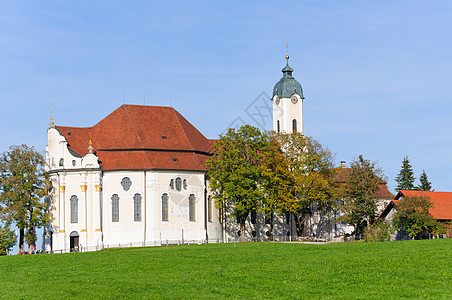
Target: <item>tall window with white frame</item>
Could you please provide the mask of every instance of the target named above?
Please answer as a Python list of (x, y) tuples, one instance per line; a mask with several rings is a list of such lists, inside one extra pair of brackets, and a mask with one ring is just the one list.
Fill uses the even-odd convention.
[(72, 195), (70, 199), (71, 215), (71, 223), (78, 223), (78, 197), (74, 195)]
[(169, 217), (168, 204), (169, 198), (167, 193), (164, 193), (162, 196), (162, 221), (169, 221)]
[(136, 193), (133, 198), (134, 202), (134, 221), (141, 221), (141, 202), (142, 198), (140, 194), (138, 193)]
[(212, 222), (212, 199), (210, 195), (208, 197), (207, 209), (208, 211), (208, 221), (211, 222)]
[(292, 123), (293, 129), (293, 133), (297, 132), (297, 120), (295, 119), (293, 119)]
[(114, 194), (111, 199), (112, 201), (112, 222), (119, 222), (119, 196), (116, 194)]
[(195, 216), (195, 196), (194, 194), (190, 194), (189, 199), (189, 221), (194, 222), (196, 221)]

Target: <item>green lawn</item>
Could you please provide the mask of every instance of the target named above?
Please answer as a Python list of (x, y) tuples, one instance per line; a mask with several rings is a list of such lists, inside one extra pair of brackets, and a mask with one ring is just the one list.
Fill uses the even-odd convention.
[(32, 299), (65, 298), (226, 298), (344, 298), (421, 298), (452, 299), (452, 239), (376, 243), (342, 243), (323, 245), (268, 243), (239, 243), (235, 248), (233, 244), (217, 244), (127, 249), (85, 253), (53, 254), (0, 257), (0, 297), (11, 299), (24, 298)]

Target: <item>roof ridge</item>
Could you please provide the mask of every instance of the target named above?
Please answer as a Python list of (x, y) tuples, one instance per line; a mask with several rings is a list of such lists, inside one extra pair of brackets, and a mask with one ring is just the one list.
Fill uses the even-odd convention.
[(195, 149), (192, 144), (190, 140), (187, 135), (187, 133), (185, 129), (185, 128), (181, 122), (180, 117), (179, 119), (179, 115), (181, 116), (175, 109), (171, 107), (173, 111), (173, 113), (175, 113), (177, 120), (178, 121), (180, 126), (182, 129), (183, 133), (191, 148), (191, 150), (195, 150)]

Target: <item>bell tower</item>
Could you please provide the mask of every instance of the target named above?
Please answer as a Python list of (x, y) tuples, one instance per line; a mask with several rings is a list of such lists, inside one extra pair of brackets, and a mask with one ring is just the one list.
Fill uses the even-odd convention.
[(286, 133), (299, 132), (303, 134), (303, 91), (300, 83), (292, 76), (293, 70), (288, 64), (289, 56), (286, 54), (286, 66), (282, 69), (283, 77), (278, 81), (274, 87), (272, 96), (273, 106), (273, 130), (277, 132), (282, 132)]

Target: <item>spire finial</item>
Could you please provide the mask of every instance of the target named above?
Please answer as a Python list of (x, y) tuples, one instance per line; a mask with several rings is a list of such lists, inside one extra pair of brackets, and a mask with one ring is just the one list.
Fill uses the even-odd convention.
[(89, 140), (89, 144), (88, 149), (90, 154), (94, 153), (93, 152), (92, 142), (93, 141)]
[(287, 64), (289, 59), (288, 50), (288, 43), (286, 43), (286, 55), (285, 57), (287, 61)]
[(50, 120), (49, 124), (49, 128), (55, 128), (54, 120), (53, 111), (52, 109), (51, 111)]

